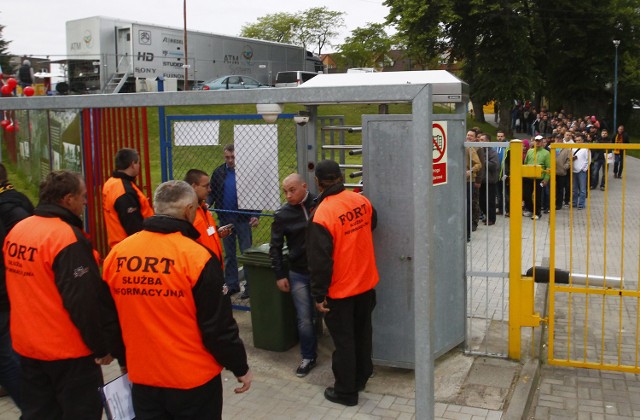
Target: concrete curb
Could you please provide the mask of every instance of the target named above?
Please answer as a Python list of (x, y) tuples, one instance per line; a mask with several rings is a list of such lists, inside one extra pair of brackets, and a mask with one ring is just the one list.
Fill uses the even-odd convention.
[(540, 377), (540, 363), (539, 359), (532, 359), (526, 362), (516, 383), (507, 409), (504, 413), (502, 419), (505, 420), (526, 420)]

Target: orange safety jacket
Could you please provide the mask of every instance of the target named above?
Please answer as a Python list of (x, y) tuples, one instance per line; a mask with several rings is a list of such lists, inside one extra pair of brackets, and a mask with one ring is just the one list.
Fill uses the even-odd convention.
[(222, 246), (221, 239), (218, 232), (218, 228), (214, 219), (206, 204), (203, 201), (197, 211), (193, 225), (200, 234), (200, 235), (197, 241), (213, 252), (218, 258), (223, 268), (224, 268)]
[(308, 263), (310, 269), (312, 294), (317, 302), (323, 301), (325, 296), (335, 299), (345, 298), (363, 293), (372, 289), (377, 285), (379, 278), (375, 260), (372, 231), (375, 226), (374, 210), (368, 199), (359, 194), (347, 190), (340, 184), (327, 189), (321, 196), (321, 200), (314, 212), (308, 228), (306, 242)]
[(6, 267), (7, 288), (11, 305), (11, 334), (14, 348), (20, 355), (35, 359), (49, 361), (84, 357), (92, 354), (96, 357), (102, 357), (109, 353), (114, 343), (108, 343), (104, 321), (108, 318), (103, 305), (107, 298), (111, 305), (111, 320), (117, 324), (117, 316), (107, 289), (102, 282), (90, 242), (85, 238), (80, 228), (82, 224), (79, 218), (64, 208), (53, 204), (40, 204), (35, 211), (34, 215), (18, 223), (7, 236), (3, 248)]
[(105, 183), (102, 190), (103, 198), (103, 209), (104, 219), (107, 230), (108, 241), (110, 248), (128, 236), (141, 230), (143, 220), (153, 215), (154, 213), (147, 198), (137, 186), (135, 183), (135, 178), (131, 177), (120, 171), (114, 171), (112, 175)]
[(224, 280), (220, 264), (208, 249), (196, 242), (197, 232), (189, 222), (158, 214), (146, 220), (144, 230), (127, 238), (115, 246), (104, 260), (103, 276), (110, 288), (120, 318), (125, 346), (129, 378), (133, 383), (166, 388), (189, 389), (203, 385), (221, 372), (223, 366), (233, 371), (236, 376), (245, 375), (248, 369), (245, 352), (236, 323), (232, 315), (230, 298), (223, 294)]

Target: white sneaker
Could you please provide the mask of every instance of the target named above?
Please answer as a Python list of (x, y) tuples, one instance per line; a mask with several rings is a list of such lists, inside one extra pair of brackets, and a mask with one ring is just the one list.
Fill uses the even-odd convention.
[(540, 217), (537, 215), (533, 215), (531, 218), (531, 220), (538, 220)]
[(523, 214), (524, 217), (531, 217), (533, 213), (529, 211), (524, 211)]

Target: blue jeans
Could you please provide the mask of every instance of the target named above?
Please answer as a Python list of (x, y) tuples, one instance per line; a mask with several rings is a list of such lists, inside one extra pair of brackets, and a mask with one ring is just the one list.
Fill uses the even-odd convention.
[(291, 294), (296, 311), (298, 333), (301, 345), (300, 346), (301, 354), (303, 359), (316, 359), (317, 355), (317, 340), (314, 327), (315, 307), (310, 290), (310, 278), (309, 274), (303, 274), (289, 271), (289, 281)]
[(614, 167), (613, 171), (615, 176), (619, 178), (621, 178), (623, 169), (624, 157), (622, 149), (619, 154), (614, 154)]
[(21, 407), (21, 371), (19, 357), (13, 350), (9, 324), (10, 316), (10, 311), (0, 311), (0, 383), (7, 391), (18, 407)]
[(593, 164), (591, 175), (591, 187), (595, 189), (598, 185), (598, 183), (600, 176), (600, 172), (602, 169), (602, 178), (599, 186), (604, 188), (605, 184), (605, 181), (607, 173), (605, 171), (605, 160), (595, 160)]
[(587, 179), (587, 172), (585, 171), (583, 172), (573, 173), (573, 207), (584, 208), (586, 199)]
[[(222, 240), (225, 252), (224, 264), (225, 284), (231, 289), (240, 290), (238, 274), (238, 269), (236, 243), (238, 243), (241, 254), (252, 246), (252, 231), (250, 226), (248, 220), (243, 220), (239, 221), (235, 215), (225, 215), (219, 215), (221, 226), (231, 223), (235, 226), (231, 234)], [(248, 293), (249, 289), (249, 283), (246, 271), (244, 273), (246, 282), (245, 289)]]

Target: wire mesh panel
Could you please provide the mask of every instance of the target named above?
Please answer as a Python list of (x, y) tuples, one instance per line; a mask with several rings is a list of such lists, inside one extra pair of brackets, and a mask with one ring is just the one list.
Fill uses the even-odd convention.
[(282, 114), (274, 124), (265, 123), (260, 115), (205, 115), (171, 116), (167, 117), (168, 142), (167, 165), (168, 170), (167, 179), (183, 179), (188, 169), (199, 169), (211, 174), (217, 168), (225, 164), (224, 155), (224, 145), (233, 144), (235, 149), (236, 178), (239, 213), (258, 213), (261, 217), (258, 226), (253, 229), (253, 246), (269, 242), (270, 236), (271, 216), (284, 200), (281, 190), (281, 182), (289, 174), (297, 172), (296, 125), (291, 114)]

